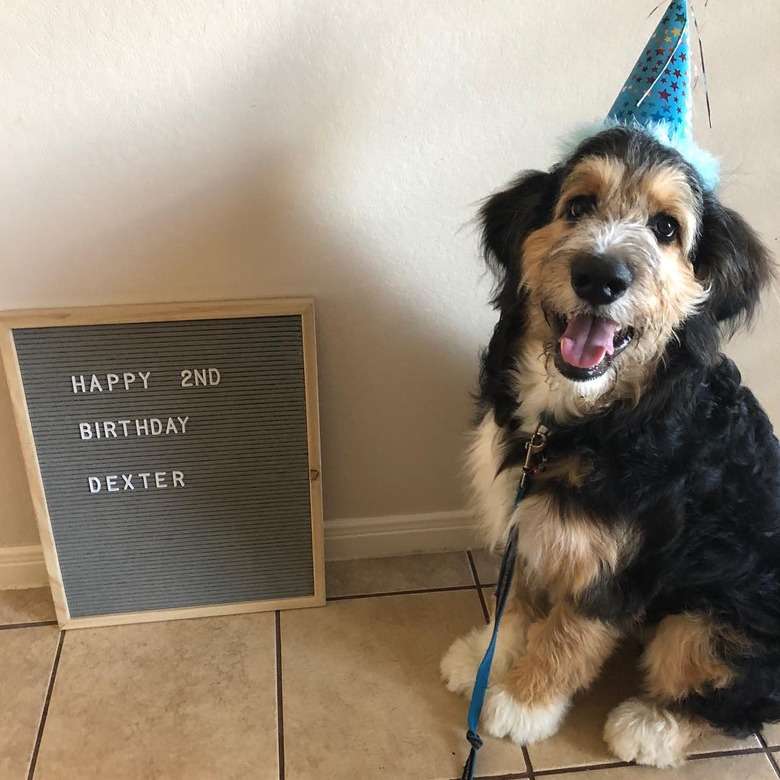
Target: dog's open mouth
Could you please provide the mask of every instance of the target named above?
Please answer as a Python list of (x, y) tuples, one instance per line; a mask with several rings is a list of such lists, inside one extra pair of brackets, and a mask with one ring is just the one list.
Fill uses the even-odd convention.
[(615, 321), (582, 313), (577, 313), (569, 316), (545, 313), (556, 339), (555, 362), (556, 367), (561, 374), (570, 380), (581, 381), (592, 379), (603, 375), (608, 369), (613, 359), (628, 346), (634, 335), (632, 327), (619, 328)]

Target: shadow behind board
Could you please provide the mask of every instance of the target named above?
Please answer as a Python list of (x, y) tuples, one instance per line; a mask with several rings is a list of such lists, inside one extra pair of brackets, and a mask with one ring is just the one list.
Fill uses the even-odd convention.
[(291, 300), (119, 307), (2, 314), (4, 358), (60, 624), (66, 628), (319, 605), (324, 603), (322, 521), (313, 311), (312, 300)]

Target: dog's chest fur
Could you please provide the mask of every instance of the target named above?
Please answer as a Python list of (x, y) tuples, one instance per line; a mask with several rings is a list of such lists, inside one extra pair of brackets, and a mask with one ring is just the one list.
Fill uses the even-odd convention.
[[(525, 577), (531, 585), (541, 589), (554, 601), (567, 595), (576, 595), (595, 582), (602, 574), (615, 573), (632, 541), (627, 528), (613, 525), (608, 528), (583, 511), (573, 508), (564, 511), (547, 488), (553, 480), (561, 480), (575, 483), (582, 475), (583, 464), (573, 457), (557, 463), (550, 463), (546, 472), (533, 478), (535, 483), (529, 495), (515, 508), (514, 501), (521, 468), (509, 468), (499, 473), (507, 448), (505, 429), (498, 427), (491, 409), (476, 428), (469, 454), (469, 462), (475, 508), (489, 543), (496, 548), (504, 546), (510, 526), (518, 525), (518, 551), (522, 559)], [(528, 436), (535, 431), (541, 416), (546, 413), (571, 412), (579, 399), (562, 395), (542, 372), (529, 351), (520, 364), (525, 370), (517, 372), (516, 381), (522, 388), (523, 402), (519, 409), (524, 420), (520, 431)]]

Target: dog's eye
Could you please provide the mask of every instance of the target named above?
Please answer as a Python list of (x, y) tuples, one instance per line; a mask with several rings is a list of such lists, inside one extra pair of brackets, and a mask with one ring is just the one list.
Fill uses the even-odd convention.
[(664, 214), (658, 214), (651, 219), (650, 226), (660, 243), (668, 244), (674, 241), (677, 237), (679, 233), (679, 224), (674, 218)]
[(576, 221), (594, 211), (596, 206), (596, 199), (592, 196), (578, 196), (571, 199), (567, 205), (566, 214), (567, 218), (571, 221)]

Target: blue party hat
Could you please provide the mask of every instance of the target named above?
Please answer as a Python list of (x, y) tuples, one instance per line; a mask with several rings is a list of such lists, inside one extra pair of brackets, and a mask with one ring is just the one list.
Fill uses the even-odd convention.
[(691, 87), (692, 73), (690, 45), (690, 25), (686, 0), (673, 0), (668, 7), (609, 112), (608, 117), (622, 124), (663, 125), (669, 139), (691, 143), (693, 137)]
[(625, 126), (643, 130), (661, 143), (676, 150), (689, 162), (698, 173), (705, 187), (715, 190), (719, 179), (719, 164), (716, 158), (696, 145), (693, 138), (692, 64), (690, 43), (691, 21), (696, 21), (689, 12), (687, 0), (672, 0), (646, 45), (608, 114), (605, 120), (578, 128), (564, 140), (563, 151), (570, 152), (588, 137), (609, 127)]

